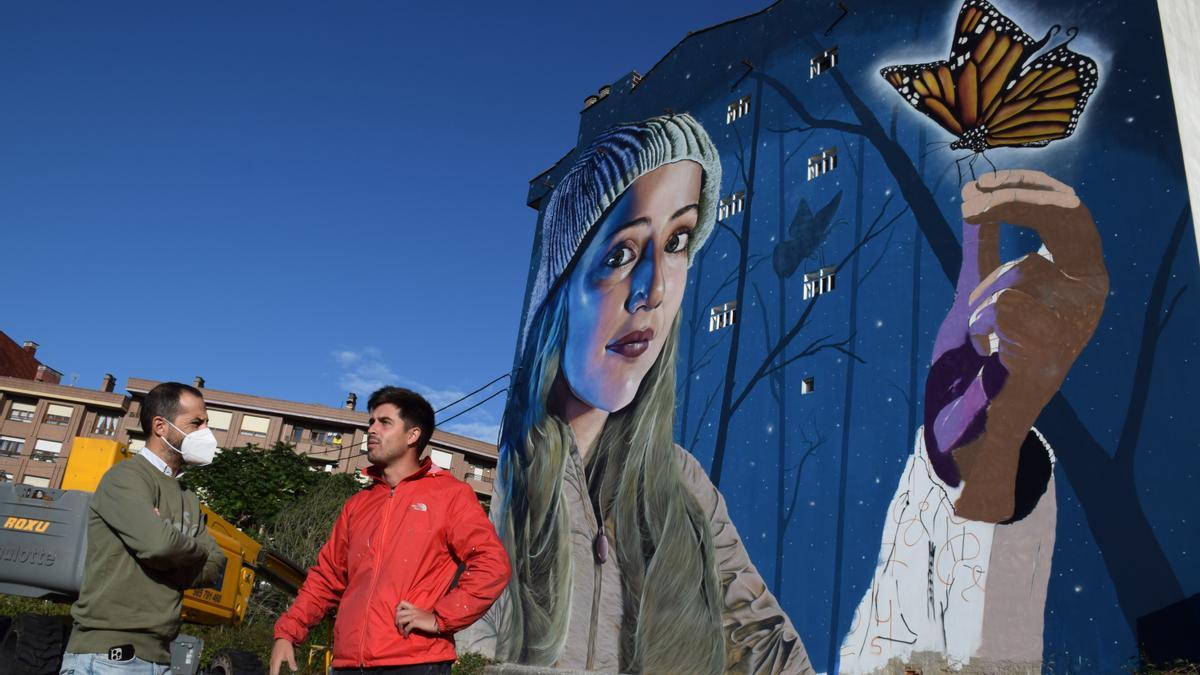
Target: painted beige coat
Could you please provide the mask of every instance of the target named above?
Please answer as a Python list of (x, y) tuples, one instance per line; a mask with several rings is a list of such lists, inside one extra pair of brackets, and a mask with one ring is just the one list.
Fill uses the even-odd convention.
[[(685, 450), (678, 448), (682, 479), (708, 517), (715, 547), (724, 600), (722, 619), (726, 645), (726, 671), (733, 673), (812, 673), (812, 668), (802, 643), (792, 625), (754, 567), (727, 512), (725, 502), (697, 461)], [(607, 564), (596, 566), (591, 546), (597, 532), (596, 519), (591, 507), (582, 459), (574, 448), (567, 463), (564, 488), (571, 509), (573, 578), (571, 608), (566, 645), (556, 667), (564, 669), (618, 672), (619, 666), (622, 596), (620, 572), (615, 553), (610, 551)], [(459, 653), (477, 652), (489, 656), (495, 655), (497, 627), (507, 619), (507, 592), (484, 618), (455, 637)], [(610, 528), (609, 539), (615, 541)]]

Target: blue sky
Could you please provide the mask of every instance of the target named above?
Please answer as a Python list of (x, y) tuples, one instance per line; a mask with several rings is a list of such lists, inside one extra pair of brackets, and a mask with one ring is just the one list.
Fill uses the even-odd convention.
[[(767, 2), (617, 1), (602, 3), (161, 3), (6, 3), (0, 7), (0, 147), (5, 148), (0, 166), (0, 329), (17, 341), (37, 340), (40, 358), (80, 386), (97, 388), (103, 375), (190, 381), (201, 374), (211, 388), (339, 406), (349, 390), (364, 396), (383, 382), (412, 386), (443, 405), (507, 370), (512, 356), (536, 215), (523, 204), (528, 181), (574, 145), (583, 97), (632, 70), (644, 72), (689, 31), (758, 10)], [(503, 395), (446, 427), (494, 441)]]

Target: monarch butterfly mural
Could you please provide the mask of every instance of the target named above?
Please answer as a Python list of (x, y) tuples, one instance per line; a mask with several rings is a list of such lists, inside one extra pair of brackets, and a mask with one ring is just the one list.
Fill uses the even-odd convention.
[(960, 10), (948, 60), (917, 65), (898, 65), (882, 68), (881, 74), (912, 106), (958, 137), (948, 147), (981, 153), (997, 147), (1040, 147), (1071, 136), (1098, 82), (1098, 68), (1094, 60), (1067, 48), (1077, 33), (1075, 27), (1067, 30), (1069, 40), (1033, 58), (1062, 28), (1054, 25), (1040, 41), (1034, 39), (986, 0), (966, 0)]

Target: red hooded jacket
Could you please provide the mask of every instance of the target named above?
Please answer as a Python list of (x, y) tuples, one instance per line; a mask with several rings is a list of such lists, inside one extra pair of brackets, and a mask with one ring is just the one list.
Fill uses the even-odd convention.
[[(291, 607), (276, 622), (274, 635), (298, 645), (333, 606), (338, 606), (334, 629), (333, 666), (339, 668), (394, 666), (455, 660), (453, 634), (482, 616), (504, 589), (510, 576), (508, 557), (471, 487), (425, 460), (418, 471), (392, 488), (373, 470), (367, 470), (376, 483), (348, 500)], [(436, 635), (413, 631), (406, 638), (396, 626), (395, 615), (398, 604), (404, 600), (433, 612), (443, 633)], [(450, 585), (461, 561), (465, 568), (452, 589)]]

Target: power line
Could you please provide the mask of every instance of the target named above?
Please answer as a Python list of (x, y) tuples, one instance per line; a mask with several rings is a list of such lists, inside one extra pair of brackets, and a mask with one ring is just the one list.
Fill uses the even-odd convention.
[(435, 411), (435, 415), (459, 403), (484, 390), (499, 381), (507, 377), (510, 377), (510, 373), (506, 372), (486, 384), (478, 388), (456, 400), (443, 406)]
[(440, 421), (437, 426), (441, 426), (466, 413), (476, 408), (499, 395), (508, 391), (508, 387), (497, 391), (475, 404), (453, 415), (450, 418)]

